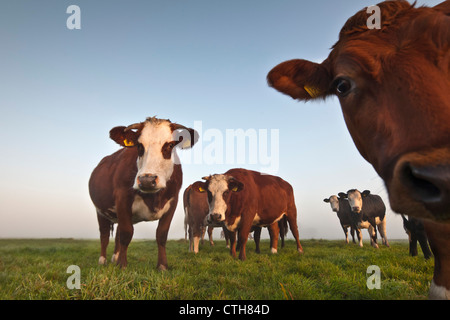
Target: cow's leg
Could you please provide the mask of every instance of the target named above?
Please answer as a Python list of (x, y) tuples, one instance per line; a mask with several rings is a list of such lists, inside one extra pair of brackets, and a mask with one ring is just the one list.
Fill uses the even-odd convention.
[(386, 232), (386, 217), (384, 217), (384, 219), (379, 223), (377, 227), (380, 234), (382, 238), (382, 243), (388, 247), (390, 247), (390, 246), (387, 239)]
[(193, 249), (194, 253), (198, 253), (200, 240), (202, 236), (203, 227), (201, 226), (196, 225), (194, 226), (193, 239)]
[(428, 240), (425, 233), (423, 231), (422, 233), (418, 235), (418, 240), (423, 253), (425, 259), (429, 259), (432, 255), (430, 249), (428, 245)]
[(363, 247), (363, 245), (362, 234), (361, 229), (356, 229), (357, 236), (360, 248), (361, 247)]
[(411, 256), (416, 256), (418, 255), (417, 244), (418, 239), (417, 239), (416, 235), (411, 233), (410, 240), (409, 248), (409, 252)]
[(288, 210), (287, 217), (290, 229), (297, 243), (297, 250), (299, 253), (303, 253), (303, 250), (299, 240), (299, 235), (297, 223), (296, 218), (297, 216), (296, 209), (291, 209), (293, 210)]
[(255, 227), (254, 232), (253, 238), (254, 238), (255, 245), (256, 247), (255, 252), (259, 254), (260, 252), (260, 240), (262, 228), (260, 227)]
[(345, 226), (341, 224), (341, 226), (343, 230), (345, 237), (347, 245), (349, 243), (348, 232), (348, 227), (345, 227)]
[(201, 229), (201, 231), (200, 242), (202, 246), (204, 243), (204, 239), (206, 232), (206, 226), (205, 228), (202, 224)]
[(167, 240), (168, 233), (170, 226), (175, 210), (177, 202), (173, 201), (169, 210), (160, 218), (156, 232), (156, 239), (158, 247), (158, 257), (157, 268), (162, 271), (167, 270), (168, 266), (166, 252), (166, 248), (165, 248)]
[(230, 241), (230, 253), (233, 258), (237, 257), (236, 256), (236, 231), (232, 232), (228, 230), (225, 231), (228, 233)]
[(102, 265), (106, 265), (106, 255), (107, 247), (109, 243), (109, 240), (112, 222), (111, 221), (100, 214), (99, 214), (97, 210), (97, 215), (99, 226), (100, 235), (101, 251), (100, 257), (98, 263)]
[(423, 222), (430, 245), (430, 246), (435, 258), (434, 274), (430, 289), (429, 296), (430, 299), (445, 299), (450, 300), (450, 224), (446, 223), (438, 223), (427, 220), (423, 220)]
[(251, 224), (242, 222), (244, 223), (241, 224), (241, 228), (238, 233), (238, 237), (239, 249), (240, 250), (239, 255), (239, 259), (243, 261), (246, 260), (246, 244), (251, 228)]
[(352, 241), (355, 245), (356, 244), (355, 237), (355, 232), (354, 228), (350, 226), (350, 233), (352, 237)]
[(226, 247), (229, 248), (230, 248), (230, 236), (228, 232), (225, 227), (222, 227), (224, 234), (224, 235), (226, 242)]
[(115, 239), (115, 243), (114, 252), (111, 258), (111, 262), (113, 263), (117, 263), (119, 255), (120, 243), (120, 232), (119, 228), (117, 228), (116, 233)]
[(189, 252), (193, 252), (194, 248), (193, 237), (193, 229), (191, 225), (189, 225)]
[(370, 224), (368, 230), (369, 235), (371, 239), (371, 244), (373, 247), (378, 249), (379, 248), (377, 242), (377, 234), (376, 227), (375, 223), (373, 224), (369, 221)]
[(271, 247), (271, 253), (273, 254), (277, 254), (278, 240), (280, 230), (277, 222), (269, 226), (268, 227), (270, 237)]
[(118, 232), (119, 230), (119, 241), (120, 247), (118, 253), (119, 255), (117, 260), (117, 264), (123, 268), (126, 268), (127, 264), (127, 250), (133, 236), (134, 228), (131, 219), (131, 213), (128, 220), (123, 217), (121, 219), (119, 215)]
[(213, 233), (214, 227), (210, 226), (208, 226), (208, 230), (207, 228), (209, 240), (210, 244), (210, 246), (214, 246), (213, 237)]

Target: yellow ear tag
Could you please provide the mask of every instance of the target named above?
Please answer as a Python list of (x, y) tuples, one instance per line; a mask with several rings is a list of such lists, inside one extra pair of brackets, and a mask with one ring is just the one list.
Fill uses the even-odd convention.
[(321, 90), (315, 87), (308, 86), (304, 86), (305, 91), (312, 97), (310, 98), (316, 98), (320, 96), (322, 92)]
[(233, 192), (237, 192), (238, 191), (238, 187), (234, 187), (232, 190)]
[(201, 192), (202, 193), (206, 191), (204, 188), (200, 187), (198, 188), (199, 192)]
[(130, 147), (134, 146), (134, 143), (132, 141), (128, 141), (126, 138), (123, 142), (126, 147)]

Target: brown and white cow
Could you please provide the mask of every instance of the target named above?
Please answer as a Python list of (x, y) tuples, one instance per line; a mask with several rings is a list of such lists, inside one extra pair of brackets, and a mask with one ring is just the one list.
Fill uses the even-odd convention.
[(114, 253), (112, 261), (124, 268), (127, 264), (127, 249), (133, 235), (133, 224), (143, 221), (159, 220), (156, 235), (156, 239), (158, 247), (158, 257), (157, 268), (163, 270), (168, 268), (165, 246), (171, 221), (177, 205), (179, 191), (182, 184), (182, 171), (178, 156), (175, 151), (175, 147), (188, 148), (192, 147), (199, 137), (196, 131), (181, 125), (153, 117), (143, 122), (127, 126), (121, 126), (111, 129), (109, 137), (124, 148), (102, 159), (91, 175), (89, 182), (89, 190), (91, 198), (96, 208), (100, 231), (101, 249), (100, 264), (106, 264), (106, 249), (109, 242), (109, 233), (114, 223), (118, 223)]
[(361, 10), (348, 20), (340, 32), (339, 39), (326, 60), (320, 63), (303, 60), (292, 60), (284, 62), (272, 69), (268, 75), (268, 84), (295, 99), (306, 101), (336, 95), (339, 99), (346, 124), (356, 146), (363, 157), (370, 162), (386, 184), (392, 209), (396, 212), (423, 219), (431, 247), (435, 257), (435, 271), (430, 293), (431, 298), (450, 298), (450, 1), (445, 1), (434, 7), (416, 7), (404, 0), (382, 2), (378, 4), (380, 15), (380, 28), (369, 29), (367, 22), (373, 11)]
[[(212, 234), (214, 227), (225, 228), (222, 224), (209, 223), (207, 220), (207, 216), (209, 212), (208, 202), (206, 193), (195, 192), (193, 189), (195, 183), (188, 186), (185, 190), (183, 197), (183, 203), (185, 214), (185, 229), (189, 236), (189, 251), (196, 253), (198, 253), (200, 239), (203, 241), (206, 229), (208, 229), (208, 233), (210, 245), (214, 245)], [(225, 237), (228, 247), (228, 233), (226, 233), (224, 228)]]
[(202, 182), (199, 188), (193, 188), (200, 192), (207, 192), (209, 207), (209, 215), (212, 220), (224, 223), (227, 229), (232, 233), (230, 239), (231, 247), (230, 252), (232, 256), (236, 257), (236, 232), (238, 232), (240, 248), (239, 259), (246, 260), (245, 248), (248, 236), (253, 226), (270, 226), (275, 234), (271, 234), (272, 252), (276, 253), (279, 233), (278, 221), (286, 216), (291, 230), (297, 243), (298, 252), (303, 252), (299, 239), (297, 223), (297, 213), (292, 186), (281, 178), (275, 176), (263, 174), (259, 172), (243, 169), (231, 169), (225, 173), (212, 175), (204, 178), (207, 182)]

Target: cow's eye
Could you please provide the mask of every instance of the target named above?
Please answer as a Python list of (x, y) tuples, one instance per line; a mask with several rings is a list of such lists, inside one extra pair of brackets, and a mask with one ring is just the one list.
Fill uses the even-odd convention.
[(340, 77), (336, 79), (335, 78), (333, 87), (334, 86), (336, 93), (339, 97), (344, 97), (346, 96), (352, 91), (353, 87), (352, 83), (349, 79)]
[(137, 146), (138, 156), (141, 157), (144, 155), (145, 150), (144, 146), (140, 143), (139, 142)]

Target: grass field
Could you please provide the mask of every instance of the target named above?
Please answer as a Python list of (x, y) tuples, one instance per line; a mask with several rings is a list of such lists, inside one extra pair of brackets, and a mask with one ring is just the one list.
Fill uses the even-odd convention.
[[(433, 272), (434, 260), (425, 261), (419, 249), (419, 257), (409, 257), (407, 241), (390, 241), (391, 248), (380, 246), (379, 251), (365, 243), (364, 249), (354, 245), (347, 245), (342, 241), (312, 240), (301, 240), (305, 253), (301, 256), (297, 253), (294, 241), (287, 241), (286, 246), (275, 255), (270, 254), (268, 241), (262, 241), (260, 254), (254, 253), (254, 243), (249, 241), (247, 247), (247, 260), (243, 262), (231, 257), (223, 241), (216, 241), (216, 246), (203, 245), (197, 255), (188, 252), (188, 243), (183, 240), (167, 242), (169, 270), (164, 273), (156, 270), (157, 247), (155, 241), (133, 240), (128, 250), (128, 268), (124, 271), (111, 264), (104, 266), (97, 265), (99, 254), (99, 240), (49, 239), (0, 239), (0, 299), (209, 299), (261, 299), (265, 300), (280, 299), (426, 299)], [(368, 290), (366, 283), (369, 275), (366, 270), (370, 265), (378, 265), (381, 271), (381, 289)], [(67, 289), (66, 282), (70, 275), (66, 271), (69, 265), (78, 265), (81, 271), (81, 289)], [(111, 243), (107, 253), (109, 260), (113, 249)]]

